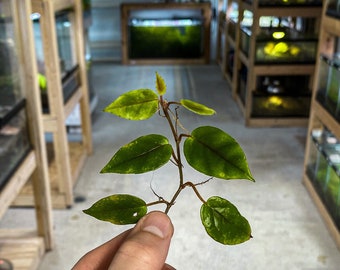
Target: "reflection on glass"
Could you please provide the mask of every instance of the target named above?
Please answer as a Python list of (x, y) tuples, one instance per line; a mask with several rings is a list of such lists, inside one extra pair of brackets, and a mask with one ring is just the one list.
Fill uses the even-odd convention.
[[(74, 45), (73, 18), (73, 10), (64, 10), (55, 14), (55, 24), (56, 36), (59, 60), (59, 65), (63, 88), (63, 97), (65, 103), (70, 98), (79, 85), (79, 75), (77, 67), (78, 67)], [(48, 90), (48, 83), (46, 75), (46, 66), (44, 54), (42, 24), (44, 18), (40, 18), (47, 15), (35, 13), (31, 15), (33, 23), (35, 42), (39, 74), (38, 76), (42, 99), (42, 104), (44, 112), (49, 112), (49, 104), (47, 92)], [(48, 51), (48, 48), (44, 49)]]
[(29, 143), (26, 122), (26, 116), (24, 108), (25, 102), (23, 96), (21, 76), (22, 74), (18, 60), (18, 56), (16, 24), (12, 17), (13, 12), (10, 0), (0, 0), (0, 189), (2, 188), (30, 148)]
[(56, 15), (56, 30), (58, 45), (58, 49), (60, 60), (60, 64), (62, 76), (63, 76), (72, 70), (77, 64), (74, 53), (73, 45), (72, 40), (73, 40), (72, 33), (72, 24), (70, 18), (71, 12), (61, 12)]

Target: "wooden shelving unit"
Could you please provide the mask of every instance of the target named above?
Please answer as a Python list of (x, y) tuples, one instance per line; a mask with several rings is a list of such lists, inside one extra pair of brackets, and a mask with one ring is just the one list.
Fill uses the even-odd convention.
[(40, 261), (46, 251), (52, 249), (53, 245), (53, 231), (51, 199), (48, 172), (47, 157), (41, 115), (40, 95), (37, 90), (38, 88), (37, 69), (33, 39), (33, 31), (30, 22), (31, 6), (29, 0), (10, 0), (1, 2), (2, 12), (7, 12), (13, 21), (15, 37), (15, 42), (18, 42), (18, 60), (20, 64), (20, 68), (17, 73), (20, 74), (20, 84), (25, 93), (27, 120), (32, 148), (7, 181), (4, 186), (0, 191), (0, 219), (11, 205), (18, 195), (23, 186), (31, 179), (34, 192), (33, 192), (37, 229), (22, 229), (4, 228), (0, 229), (0, 258), (9, 260), (13, 265), (14, 269), (19, 270), (23, 269), (28, 270), (37, 269)]
[[(339, 212), (338, 217), (327, 201), (329, 196), (324, 191), (324, 189), (320, 189), (320, 181), (326, 181), (326, 176), (325, 178), (318, 176), (321, 174), (311, 173), (311, 168), (314, 164), (313, 160), (316, 159), (314, 149), (318, 149), (316, 152), (330, 163), (330, 158), (323, 150), (324, 146), (317, 146), (312, 135), (316, 132), (322, 132), (326, 131), (331, 133), (340, 142), (340, 126), (339, 117), (337, 117), (329, 110), (325, 104), (319, 97), (324, 90), (322, 86), (323, 75), (326, 71), (322, 65), (322, 56), (332, 59), (335, 54), (339, 52), (339, 48), (336, 48), (337, 40), (340, 36), (340, 19), (331, 17), (326, 15), (327, 5), (326, 3), (323, 8), (323, 14), (321, 24), (319, 41), (318, 56), (316, 67), (316, 74), (313, 87), (313, 94), (309, 124), (304, 166), (304, 171), (303, 182), (317, 207), (338, 247), (340, 250), (340, 200), (337, 206)], [(338, 185), (338, 192), (340, 197), (340, 179)], [(327, 190), (329, 184), (327, 182)], [(315, 169), (320, 171), (322, 169)], [(337, 79), (340, 80), (339, 76)], [(340, 178), (339, 174), (338, 179)]]
[[(177, 3), (168, 2), (164, 3), (148, 2), (150, 3), (123, 3), (121, 6), (121, 22), (122, 44), (122, 63), (125, 64), (207, 64), (210, 60), (210, 37), (211, 15), (212, 14), (210, 2), (203, 2), (193, 3), (189, 2)], [(203, 47), (204, 51), (202, 56), (197, 58), (132, 58), (129, 54), (129, 25), (131, 13), (135, 11), (177, 11), (181, 14), (182, 11), (199, 11), (203, 20)]]
[[(82, 0), (31, 0), (33, 12), (40, 14), (40, 22), (48, 90), (49, 112), (42, 114), (43, 127), (46, 134), (52, 134), (52, 141), (47, 147), (51, 152), (49, 156), (49, 171), (51, 183), (52, 204), (54, 208), (64, 208), (72, 206), (74, 201), (73, 188), (78, 178), (87, 156), (92, 152), (92, 141), (89, 98), (85, 54)], [(72, 38), (74, 42), (73, 51), (76, 56), (78, 66), (77, 67), (79, 86), (68, 100), (64, 102), (62, 81), (60, 67), (60, 60), (58, 52), (58, 47), (55, 17), (56, 13), (65, 10), (72, 11)], [(73, 142), (69, 141), (65, 124), (66, 117), (70, 114), (77, 104), (80, 104), (81, 120), (81, 141)], [(25, 206), (33, 204), (33, 198), (32, 194), (33, 190), (31, 185), (26, 185), (23, 190), (15, 201), (13, 205)]]
[[(294, 57), (291, 61), (279, 62), (282, 60), (277, 61), (257, 60), (258, 54), (259, 37), (263, 32), (264, 28), (260, 27), (260, 17), (269, 16), (280, 18), (290, 18), (292, 23), (297, 24), (297, 18), (310, 18), (314, 19), (314, 35), (316, 40), (319, 27), (322, 7), (319, 5), (294, 5), (288, 6), (262, 5), (259, 0), (248, 1), (244, 0), (236, 0), (230, 1), (238, 4), (238, 19), (236, 23), (227, 19), (226, 36), (226, 47), (225, 51), (229, 52), (234, 47), (234, 51), (232, 61), (230, 61), (230, 56), (225, 57), (225, 61), (222, 67), (224, 75), (231, 84), (233, 97), (239, 105), (244, 115), (245, 123), (248, 126), (283, 126), (308, 125), (308, 116), (314, 73), (315, 62), (310, 60), (294, 62)], [(296, 94), (299, 89), (294, 90), (294, 94), (269, 94), (259, 89), (259, 80), (265, 77), (275, 80), (279, 77), (284, 78), (289, 76), (309, 77), (307, 89), (304, 94), (300, 96)], [(294, 113), (286, 102), (287, 98), (291, 102), (298, 102), (302, 101), (302, 103), (294, 106), (305, 108), (303, 112)], [(252, 25), (247, 27), (243, 25), (245, 12), (252, 13)], [(257, 109), (261, 106), (264, 108), (270, 108), (273, 112), (267, 110)], [(247, 40), (245, 37), (246, 30), (250, 32)], [(236, 27), (235, 32), (228, 30), (231, 27)]]

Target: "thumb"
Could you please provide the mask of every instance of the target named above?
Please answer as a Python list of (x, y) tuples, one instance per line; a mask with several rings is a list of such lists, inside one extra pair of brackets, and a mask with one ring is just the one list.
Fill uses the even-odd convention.
[(136, 225), (124, 242), (118, 250), (109, 268), (112, 270), (122, 269), (126, 270), (130, 269), (149, 270), (159, 270), (163, 269), (168, 252), (171, 238), (173, 234), (174, 229), (170, 219), (165, 213), (156, 211), (157, 212), (152, 212), (143, 217)]

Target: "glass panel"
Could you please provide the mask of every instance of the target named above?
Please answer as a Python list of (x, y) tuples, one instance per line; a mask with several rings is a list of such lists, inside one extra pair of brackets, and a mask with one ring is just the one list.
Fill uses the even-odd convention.
[(60, 65), (62, 77), (71, 71), (77, 65), (77, 61), (74, 53), (73, 42), (74, 39), (72, 35), (72, 24), (71, 17), (72, 13), (67, 11), (60, 13), (56, 14), (56, 29), (58, 45), (58, 49), (60, 60)]
[(25, 103), (22, 86), (24, 84), (21, 80), (22, 71), (18, 59), (18, 45), (17, 38), (16, 23), (13, 19), (13, 9), (10, 0), (0, 0), (0, 89), (0, 189), (2, 188), (30, 149), (27, 128), (26, 114), (24, 109)]
[(23, 97), (21, 89), (20, 80), (19, 66), (17, 58), (15, 35), (15, 31), (13, 19), (11, 15), (11, 5), (9, 0), (1, 0), (0, 3), (0, 72), (0, 118), (4, 117)]
[[(64, 102), (66, 102), (80, 85), (80, 79), (77, 60), (74, 40), (73, 17), (73, 10), (65, 10), (55, 14), (57, 46), (58, 48), (59, 64), (62, 81)], [(41, 95), (43, 111), (47, 113), (49, 112), (49, 102), (47, 93), (48, 89), (48, 83), (46, 77), (46, 75), (43, 42), (41, 23), (44, 23), (40, 16), (46, 16), (34, 12), (31, 16), (33, 24), (38, 67), (39, 75), (39, 83)]]

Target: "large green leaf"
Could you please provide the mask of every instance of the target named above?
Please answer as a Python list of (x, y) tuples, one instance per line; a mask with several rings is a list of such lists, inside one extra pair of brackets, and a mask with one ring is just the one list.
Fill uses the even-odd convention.
[(140, 137), (129, 143), (120, 148), (111, 159), (105, 166), (101, 171), (101, 173), (110, 173), (133, 174), (138, 174), (143, 173), (154, 170), (164, 165), (170, 160), (172, 152), (172, 147), (169, 143), (167, 138), (161, 135), (153, 134)]
[(216, 241), (226, 245), (234, 245), (242, 243), (250, 239), (251, 237), (251, 229), (249, 224), (247, 220), (241, 215), (236, 207), (231, 203), (227, 200), (220, 197), (215, 196), (208, 199), (208, 201), (201, 206), (200, 214), (202, 223), (206, 230), (209, 235)]
[(254, 180), (249, 169), (245, 154), (237, 142), (229, 135), (216, 127), (204, 126), (196, 129), (192, 132), (191, 136), (186, 139), (184, 143), (184, 154), (188, 162), (194, 169), (207, 175), (224, 179), (246, 179), (254, 181)]
[(107, 221), (117, 225), (134, 224), (142, 217), (147, 213), (147, 207), (145, 202), (141, 199), (137, 197), (131, 195), (121, 194), (116, 194), (101, 199), (95, 203), (88, 209), (84, 210), (83, 212), (100, 220)]
[(137, 90), (133, 90), (125, 93), (120, 96), (103, 110), (106, 112), (108, 112), (129, 120), (144, 120), (149, 118), (154, 115), (158, 108), (158, 98), (157, 94), (153, 91), (149, 89), (139, 89)]
[(186, 99), (181, 99), (183, 100), (180, 100), (181, 105), (187, 109), (197, 114), (202, 115), (212, 115), (216, 113), (215, 110), (212, 109), (202, 104)]

